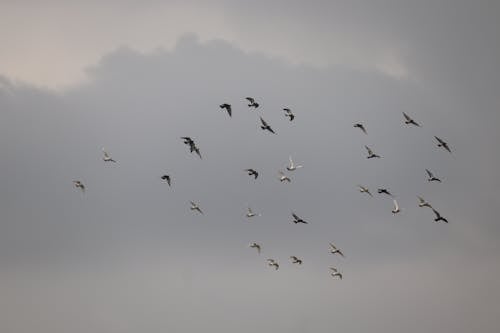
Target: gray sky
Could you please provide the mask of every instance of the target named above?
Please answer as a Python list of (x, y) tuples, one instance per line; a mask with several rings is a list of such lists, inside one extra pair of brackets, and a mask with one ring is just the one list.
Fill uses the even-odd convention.
[[(0, 331), (5, 332), (200, 332), (329, 332), (333, 329), (345, 332), (498, 332), (500, 308), (498, 224), (499, 151), (500, 85), (499, 5), (495, 2), (427, 1), (272, 2), (212, 2), (86, 2), (22, 2), (0, 4), (0, 185)], [(393, 217), (391, 200), (376, 194), (372, 199), (358, 192), (356, 184), (391, 189), (404, 211)], [(287, 163), (290, 154), (305, 167), (293, 173), (291, 184), (280, 184), (277, 171)], [(432, 211), (417, 207), (417, 195), (422, 195), (450, 220), (450, 224), (434, 224)], [(205, 159), (189, 154), (179, 136), (194, 136)], [(435, 147), (434, 134), (448, 140), (453, 151), (451, 155)], [(328, 254), (328, 242), (334, 241), (346, 254), (345, 260)], [(266, 134), (259, 129), (258, 116), (265, 118), (279, 135)], [(119, 163), (110, 166), (101, 160), (101, 148), (105, 146)], [(344, 281), (332, 281), (327, 268), (333, 265), (343, 270)], [(401, 112), (411, 114), (423, 128), (405, 127)], [(264, 215), (248, 223), (244, 216), (248, 204)], [(262, 106), (255, 112), (247, 109), (245, 96), (255, 96)], [(189, 199), (199, 202), (206, 215), (198, 216), (189, 211)], [(442, 184), (427, 183), (425, 167), (444, 179)], [(89, 189), (83, 195), (71, 186), (72, 179), (82, 179)], [(383, 156), (381, 160), (366, 160), (365, 143)], [(309, 221), (310, 225), (291, 225), (291, 210)], [(287, 105), (296, 113), (296, 120), (290, 124), (280, 110)], [(242, 170), (251, 166), (262, 174), (253, 182)], [(158, 179), (164, 172), (173, 175), (173, 187), (169, 188)], [(234, 106), (231, 120), (218, 106), (226, 101)], [(254, 240), (263, 244), (261, 257), (246, 246)], [(279, 272), (265, 266), (266, 257), (280, 261)], [(305, 261), (302, 267), (291, 266), (288, 256), (297, 255)], [(367, 126), (368, 136), (351, 126), (360, 120)]]

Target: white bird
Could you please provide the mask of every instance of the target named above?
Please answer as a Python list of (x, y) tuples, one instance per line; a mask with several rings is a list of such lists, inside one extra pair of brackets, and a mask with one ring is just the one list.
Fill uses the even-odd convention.
[(278, 262), (277, 262), (273, 259), (267, 259), (268, 264), (270, 267), (274, 267), (276, 271), (277, 270), (279, 269), (279, 266)]
[(258, 252), (259, 255), (261, 251), (261, 247), (260, 244), (254, 242), (250, 244), (249, 247), (252, 248), (256, 248)]
[(194, 211), (195, 210), (199, 212), (200, 214), (204, 214), (203, 213), (199, 206), (195, 202), (191, 201), (190, 202), (191, 204), (190, 209)]
[(254, 213), (250, 207), (248, 207), (248, 210), (246, 214), (246, 217), (250, 218), (256, 216), (261, 216), (261, 214)]
[(342, 276), (343, 277), (341, 273), (340, 272), (337, 272), (329, 274), (334, 278), (337, 277), (341, 280), (342, 280)]
[(424, 197), (417, 196), (419, 200), (419, 202), (418, 206), (421, 207), (428, 207), (432, 209), (432, 206), (427, 202), (422, 198)]
[(290, 178), (283, 173), (282, 171), (278, 171), (278, 172), (280, 176), (280, 182), (285, 182), (283, 181), (291, 182)]
[(358, 185), (359, 189), (360, 192), (362, 193), (366, 193), (373, 197), (373, 196), (368, 188), (365, 187), (361, 185)]
[(73, 183), (75, 187), (80, 189), (83, 192), (85, 192), (85, 186), (81, 181), (77, 180), (73, 180)]
[(304, 166), (300, 165), (295, 165), (292, 159), (292, 157), (290, 154), (289, 159), (290, 164), (285, 168), (289, 171), (293, 171), (299, 168), (301, 168)]
[(106, 152), (105, 148), (102, 148), (103, 154), (104, 154), (103, 159), (106, 162), (112, 162), (116, 163), (117, 162), (113, 159), (111, 157), (107, 151)]
[(368, 154), (367, 159), (374, 158), (379, 158), (382, 156), (375, 154), (372, 150), (372, 149), (365, 145), (365, 147), (367, 151)]
[(414, 125), (418, 127), (420, 127), (420, 125), (416, 122), (404, 112), (403, 111), (403, 115), (405, 119), (405, 124), (410, 124)]
[(395, 199), (393, 200), (394, 208), (392, 211), (393, 214), (399, 213), (400, 211), (399, 205), (398, 204), (396, 200)]
[(295, 256), (290, 256), (290, 258), (293, 264), (297, 264), (301, 265), (302, 264), (302, 260)]
[(428, 179), (426, 179), (430, 182), (434, 181), (441, 182), (441, 180), (433, 175), (433, 174), (430, 170), (426, 169), (425, 169), (428, 175)]
[(331, 250), (330, 248), (330, 253), (333, 254), (338, 254), (342, 256), (343, 258), (344, 256), (343, 252), (332, 243), (331, 242), (329, 243)]

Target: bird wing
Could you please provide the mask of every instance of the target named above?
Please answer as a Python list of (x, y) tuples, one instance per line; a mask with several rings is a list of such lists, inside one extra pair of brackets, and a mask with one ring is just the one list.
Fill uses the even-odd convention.
[(252, 105), (255, 101), (254, 98), (250, 97), (246, 97), (246, 98)]
[(441, 139), (439, 137), (435, 136), (436, 140), (441, 144), (445, 144), (445, 142)]
[(439, 212), (433, 208), (432, 209), (432, 210), (438, 219), (442, 217), (441, 216)]
[(373, 152), (369, 147), (365, 145), (365, 147), (369, 155), (372, 155), (373, 153)]
[(337, 250), (337, 248), (334, 244), (330, 242), (329, 244), (330, 246), (333, 250)]
[(269, 127), (269, 126), (264, 120), (261, 116), (260, 118), (261, 122), (264, 127)]
[(413, 120), (404, 112), (403, 111), (403, 115), (406, 120), (410, 122), (411, 121)]
[(424, 202), (425, 204), (425, 201), (422, 197), (418, 196), (417, 196), (419, 200), (419, 202), (423, 204)]
[(397, 202), (394, 198), (393, 202), (394, 204), (394, 210), (397, 211), (399, 210), (399, 207)]
[(299, 220), (301, 219), (294, 213), (292, 213), (292, 217), (293, 215), (294, 219)]
[(427, 175), (428, 173), (429, 178), (433, 178), (433, 174), (430, 170), (426, 169)]

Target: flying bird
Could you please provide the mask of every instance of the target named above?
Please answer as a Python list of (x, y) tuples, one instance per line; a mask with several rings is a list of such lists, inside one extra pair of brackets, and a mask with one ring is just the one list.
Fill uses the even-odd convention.
[(111, 162), (115, 163), (117, 162), (113, 159), (111, 157), (107, 151), (106, 152), (105, 148), (102, 148), (103, 153), (104, 157), (103, 155), (103, 160), (106, 162)]
[(200, 214), (204, 214), (203, 213), (199, 206), (195, 202), (191, 201), (190, 200), (190, 205), (191, 203), (190, 209), (194, 211), (195, 210), (199, 212)]
[(400, 212), (400, 208), (396, 200), (394, 199), (393, 201), (394, 207), (392, 211), (393, 214), (396, 214)]
[(289, 108), (283, 108), (286, 117), (289, 117), (289, 120), (292, 121), (294, 120), (295, 116)]
[(342, 256), (343, 258), (344, 256), (344, 255), (340, 249), (336, 247), (333, 243), (330, 242), (329, 244), (330, 246), (330, 253), (333, 254), (338, 254)]
[(380, 158), (380, 156), (374, 153), (369, 147), (365, 145), (365, 147), (367, 151), (368, 155), (367, 157), (368, 159), (373, 158)]
[(267, 259), (268, 264), (270, 267), (274, 267), (276, 271), (277, 270), (279, 269), (279, 266), (278, 262), (277, 262), (273, 259)]
[(353, 125), (353, 127), (358, 128), (364, 132), (366, 135), (367, 133), (367, 132), (363, 124), (359, 123), (357, 123)]
[(283, 181), (291, 182), (291, 179), (287, 176), (281, 171), (278, 171), (278, 172), (280, 176), (280, 182), (285, 182)]
[(246, 170), (243, 170), (247, 172), (249, 176), (254, 176), (254, 179), (258, 179), (257, 178), (259, 174), (256, 170), (249, 168), (251, 169), (244, 169)]
[(259, 107), (259, 105), (255, 100), (254, 98), (250, 97), (246, 97), (246, 101), (247, 99), (249, 103), (248, 106), (248, 107), (252, 107), (257, 108)]
[(246, 217), (250, 218), (256, 216), (261, 216), (261, 214), (254, 213), (250, 207), (248, 207), (246, 215)]
[(380, 188), (376, 191), (380, 194), (385, 194), (392, 197), (394, 196), (389, 192), (389, 190), (384, 188)]
[(194, 145), (194, 141), (189, 137), (181, 137), (181, 139), (183, 139), (184, 144), (191, 146)]
[(432, 206), (421, 197), (419, 196), (416, 197), (419, 199), (419, 203), (418, 206), (421, 207), (428, 207), (432, 209)]
[(446, 142), (439, 138), (440, 137), (435, 136), (435, 138), (438, 142), (438, 147), (442, 147), (448, 151), (450, 154), (451, 152), (451, 150), (449, 146)]
[(441, 180), (433, 175), (433, 174), (430, 170), (426, 169), (425, 169), (428, 175), (428, 179), (426, 179), (430, 182), (434, 181), (441, 182)]
[(296, 224), (300, 223), (307, 224), (308, 224), (308, 222), (299, 217), (294, 213), (292, 211), (293, 220), (292, 222)]
[(290, 256), (290, 258), (293, 264), (297, 264), (301, 265), (302, 264), (302, 260), (295, 256)]
[(361, 185), (358, 185), (359, 191), (362, 193), (366, 193), (373, 197), (373, 196), (369, 190), (369, 189)]
[(337, 272), (329, 274), (334, 278), (337, 277), (341, 280), (342, 280), (342, 274), (340, 272)]
[(225, 104), (221, 104), (220, 107), (221, 109), (225, 109), (231, 118), (232, 114), (232, 109), (230, 104), (224, 103)]
[(293, 161), (291, 156), (289, 156), (289, 160), (290, 164), (285, 168), (289, 171), (293, 171), (299, 168), (302, 168), (302, 165), (295, 165)]
[(260, 126), (262, 130), (266, 130), (274, 134), (276, 134), (272, 128), (266, 123), (262, 117), (260, 117), (261, 125), (262, 126)]
[(196, 145), (194, 141), (194, 140), (189, 137), (181, 137), (181, 139), (183, 139), (184, 144), (188, 145), (191, 153), (195, 152), (200, 158), (201, 160), (202, 158), (199, 148)]
[(261, 251), (261, 247), (260, 244), (254, 242), (250, 244), (249, 247), (252, 248), (256, 248), (259, 255)]
[(440, 215), (440, 213), (433, 208), (432, 209), (433, 211), (436, 216), (436, 218), (434, 220), (435, 222), (442, 221), (446, 223), (448, 223), (448, 220)]
[(73, 180), (73, 183), (75, 187), (80, 189), (83, 192), (85, 192), (86, 187), (85, 186), (81, 181), (77, 180)]
[(403, 115), (405, 119), (405, 124), (409, 125), (410, 124), (411, 124), (415, 126), (420, 127), (420, 125), (416, 122), (409, 116), (404, 112), (403, 111)]
[(161, 179), (167, 182), (168, 185), (171, 186), (171, 178), (170, 176), (165, 174), (165, 175), (162, 176)]

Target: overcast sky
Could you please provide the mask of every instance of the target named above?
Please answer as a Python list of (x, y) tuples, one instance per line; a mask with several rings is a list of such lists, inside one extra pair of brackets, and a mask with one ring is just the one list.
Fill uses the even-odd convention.
[[(241, 2), (235, 1), (120, 1), (112, 2), (20, 1), (0, 5), (0, 331), (10, 333), (117, 332), (332, 332), (497, 332), (500, 325), (499, 243), (500, 227), (495, 209), (499, 206), (500, 134), (500, 75), (499, 2), (492, 1), (308, 1)], [(290, 154), (303, 168), (291, 173), (291, 184), (279, 183), (278, 171), (286, 166)], [(425, 197), (450, 223), (434, 223), (432, 210), (418, 207), (417, 195)], [(390, 188), (403, 210), (399, 215), (392, 215), (392, 199), (376, 193), (378, 187)], [(193, 136), (204, 159), (190, 153), (179, 137)], [(328, 242), (335, 242), (346, 255), (345, 259), (328, 254)], [(450, 143), (452, 155), (436, 146), (435, 134)], [(259, 129), (259, 115), (271, 124), (277, 136)], [(328, 266), (338, 267), (344, 275), (342, 282), (329, 277)], [(402, 111), (412, 115), (422, 128), (405, 126)], [(206, 214), (202, 216), (189, 211), (189, 200), (197, 201)], [(106, 147), (118, 164), (104, 164), (101, 148)], [(364, 145), (372, 147), (383, 158), (367, 160)], [(257, 110), (248, 109), (245, 96), (254, 96), (261, 105)], [(426, 167), (443, 180), (441, 184), (426, 181)], [(293, 225), (291, 211), (309, 221), (309, 225)], [(266, 266), (266, 258), (275, 258), (281, 264), (278, 272)], [(263, 214), (250, 221), (244, 215), (248, 206)], [(75, 179), (83, 180), (88, 190), (83, 194), (72, 186)], [(289, 123), (281, 108), (291, 107), (297, 118)], [(218, 107), (223, 103), (233, 104), (232, 119)], [(358, 192), (358, 183), (370, 187), (374, 198)], [(165, 172), (173, 176), (171, 189), (159, 179)], [(261, 256), (247, 246), (253, 241), (263, 244)], [(246, 167), (260, 171), (257, 181), (245, 174)], [(290, 263), (291, 254), (304, 259), (301, 268)], [(363, 121), (368, 135), (351, 126)]]

